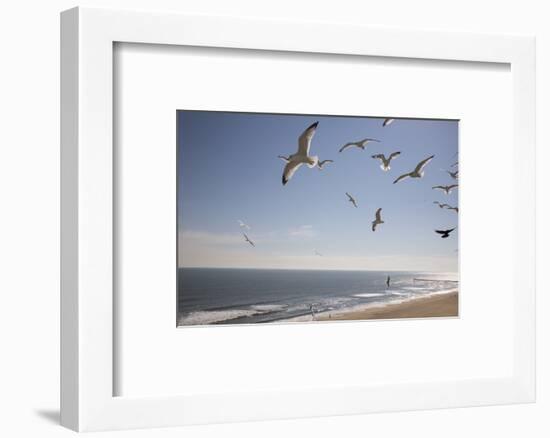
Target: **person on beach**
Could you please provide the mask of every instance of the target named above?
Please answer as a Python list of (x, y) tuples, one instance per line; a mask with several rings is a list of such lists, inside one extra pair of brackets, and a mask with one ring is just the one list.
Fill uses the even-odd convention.
[(387, 289), (388, 288), (390, 287), (390, 277), (388, 274), (386, 282)]

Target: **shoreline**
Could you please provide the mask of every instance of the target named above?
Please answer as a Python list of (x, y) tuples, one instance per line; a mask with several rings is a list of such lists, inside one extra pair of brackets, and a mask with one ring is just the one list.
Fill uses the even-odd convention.
[(403, 301), (390, 303), (384, 305), (372, 306), (361, 309), (357, 309), (343, 310), (331, 313), (325, 312), (316, 316), (315, 321), (339, 321), (381, 319), (418, 318), (439, 317), (458, 317), (458, 290), (446, 293), (438, 293), (427, 296), (415, 298)]

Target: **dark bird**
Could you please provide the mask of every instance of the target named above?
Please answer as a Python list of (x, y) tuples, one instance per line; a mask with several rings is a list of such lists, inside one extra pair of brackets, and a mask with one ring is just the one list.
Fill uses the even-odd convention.
[(453, 188), (459, 187), (458, 186), (458, 184), (455, 184), (446, 186), (441, 185), (433, 186), (432, 189), (436, 189), (441, 190), (447, 194), (447, 195), (451, 193)]
[(452, 178), (456, 180), (457, 178), (458, 180), (458, 176), (459, 172), (458, 170), (454, 172), (448, 171), (447, 172)]
[(387, 159), (386, 158), (384, 154), (378, 154), (370, 156), (374, 159), (378, 159), (382, 162), (380, 166), (383, 171), (387, 171), (390, 170), (390, 163), (392, 159), (400, 155), (401, 151), (398, 151), (391, 153)]
[(348, 201), (352, 203), (356, 209), (358, 207), (355, 199), (347, 192), (345, 194), (347, 195), (348, 199)]
[(400, 181), (407, 178), (422, 178), (424, 174), (423, 170), (426, 165), (434, 158), (434, 154), (418, 163), (414, 170), (408, 173), (401, 175), (392, 183), (395, 184)]
[(435, 230), (435, 232), (441, 235), (441, 238), (448, 238), (451, 232), (454, 231), (455, 228), (451, 228), (453, 229), (441, 230)]
[(360, 149), (365, 150), (365, 146), (370, 142), (380, 142), (379, 140), (370, 138), (366, 138), (355, 142), (349, 142), (342, 146), (339, 150), (339, 152), (342, 152), (347, 149), (351, 147), (356, 147)]
[(376, 229), (377, 225), (384, 223), (384, 222), (381, 218), (381, 212), (382, 208), (378, 208), (375, 214), (375, 219), (376, 220), (372, 221), (372, 231), (374, 232)]
[(316, 167), (318, 162), (318, 157), (309, 155), (310, 148), (312, 139), (318, 126), (318, 122), (315, 122), (307, 128), (300, 136), (298, 140), (298, 148), (297, 152), (287, 157), (281, 155), (278, 157), (287, 162), (282, 175), (282, 184), (285, 186), (302, 164), (306, 164), (310, 168)]
[(335, 161), (328, 159), (326, 160), (318, 161), (317, 166), (319, 170), (322, 170), (325, 164), (328, 163), (332, 163)]
[(390, 277), (388, 274), (386, 281), (386, 285), (389, 289), (390, 285)]

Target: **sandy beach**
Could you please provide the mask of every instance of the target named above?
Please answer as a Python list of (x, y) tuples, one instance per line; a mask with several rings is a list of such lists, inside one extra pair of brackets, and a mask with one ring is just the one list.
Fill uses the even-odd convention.
[(347, 312), (342, 312), (334, 313), (330, 315), (325, 313), (317, 316), (316, 320), (326, 321), (327, 320), (355, 320), (378, 319), (411, 318), (434, 317), (447, 317), (458, 316), (458, 292), (449, 292), (451, 293), (439, 294), (398, 303), (391, 303), (384, 306), (371, 307), (361, 310), (354, 310)]

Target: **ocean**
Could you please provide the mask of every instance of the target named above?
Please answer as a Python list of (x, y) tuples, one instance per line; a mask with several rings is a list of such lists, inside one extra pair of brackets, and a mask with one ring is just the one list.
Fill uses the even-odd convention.
[[(314, 319), (310, 314), (327, 313), (384, 304), (432, 294), (449, 292), (458, 288), (457, 273), (395, 272), (316, 270), (245, 269), (194, 268), (178, 268), (178, 326), (218, 324), (242, 324), (280, 322), (310, 317)], [(386, 278), (389, 274), (391, 278), (390, 287), (386, 287)]]

